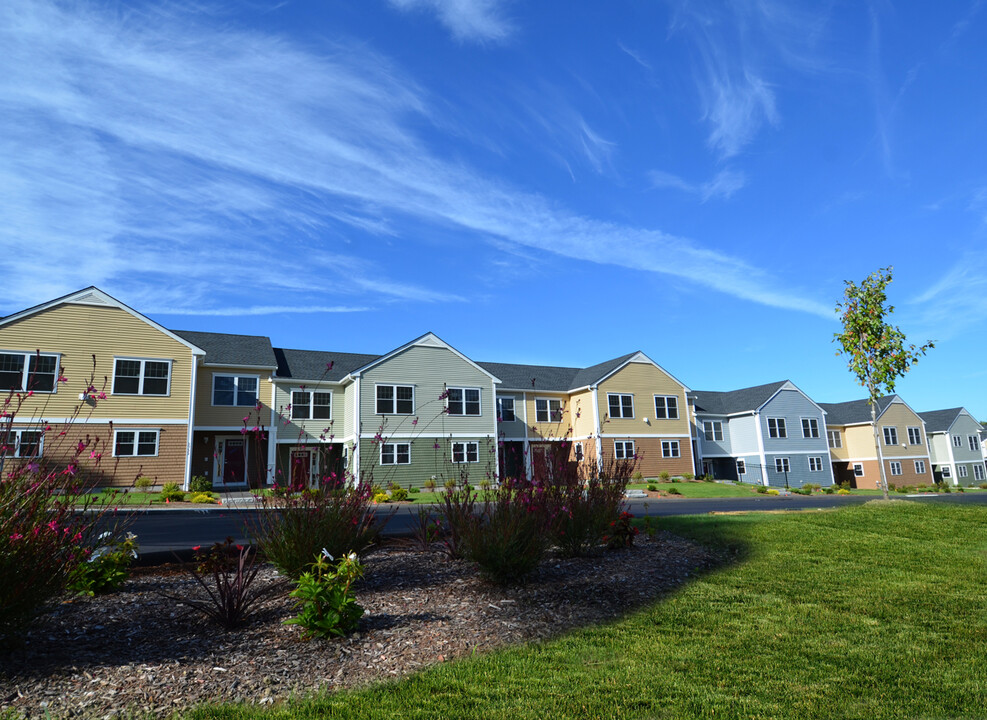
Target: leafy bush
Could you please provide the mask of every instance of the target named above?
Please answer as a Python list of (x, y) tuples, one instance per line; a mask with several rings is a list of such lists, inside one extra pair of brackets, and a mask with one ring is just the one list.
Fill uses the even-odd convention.
[(983, 489), (987, 490), (987, 483), (983, 483), (979, 485), (980, 490), (981, 489)]
[(433, 476), (423, 481), (423, 488), (429, 491), (434, 491), (436, 488), (436, 478)]
[(212, 492), (213, 486), (211, 480), (203, 476), (198, 475), (191, 478), (189, 484), (189, 492), (194, 493)]
[(283, 573), (292, 578), (297, 578), (309, 569), (313, 559), (324, 549), (338, 558), (352, 551), (359, 554), (376, 541), (381, 529), (370, 493), (371, 483), (362, 480), (354, 486), (336, 490), (322, 490), (301, 494), (291, 494), (279, 499), (263, 497), (261, 501), (262, 511), (255, 516), (252, 531), (264, 556)]
[(420, 488), (414, 487), (412, 487), (407, 490), (411, 494), (416, 494), (420, 493)]
[(767, 490), (767, 494), (770, 495), (776, 496), (780, 494), (779, 490), (774, 488), (770, 488)]
[(216, 504), (217, 499), (213, 493), (209, 491), (202, 492), (194, 492), (189, 499), (190, 502), (200, 504)]
[(326, 550), (317, 556), (310, 570), (301, 574), (289, 596), (295, 599), (294, 608), (299, 614), (283, 623), (301, 626), (305, 638), (342, 636), (356, 629), (364, 610), (350, 594), (351, 584), (364, 573), (355, 553), (350, 553), (340, 559), (335, 566), (329, 564), (335, 559)]
[(653, 483), (649, 483), (647, 486), (647, 490), (650, 492), (655, 492), (658, 490), (657, 485)]
[(670, 482), (671, 477), (668, 471), (662, 470), (658, 475), (660, 482), (665, 483)]
[(682, 475), (683, 479), (687, 482), (690, 482), (695, 479), (695, 475), (691, 473), (685, 473)]
[(398, 487), (394, 487), (390, 493), (390, 500), (396, 502), (406, 501), (408, 497), (408, 490), (404, 488)]
[(375, 504), (384, 504), (390, 502), (391, 496), (386, 492), (382, 491), (375, 493), (372, 499)]
[(493, 494), (493, 499), (485, 501), (485, 507), (480, 520), (472, 525), (466, 547), (469, 559), (477, 563), (482, 575), (497, 584), (504, 585), (520, 583), (537, 567), (547, 549), (549, 538), (546, 532), (546, 520), (543, 509), (539, 506), (534, 484), (525, 480), (505, 480)]
[(179, 502), (184, 501), (186, 493), (180, 489), (178, 483), (171, 482), (163, 485), (160, 494), (162, 500), (174, 501)]
[(837, 494), (842, 495), (850, 495), (851, 491), (848, 489), (841, 487), (837, 492)]
[(835, 490), (832, 486), (828, 486), (828, 487), (823, 488), (823, 492), (826, 494), (834, 494)]
[(620, 513), (617, 519), (611, 522), (608, 534), (603, 539), (609, 548), (614, 549), (633, 546), (634, 538), (639, 534), (639, 530), (631, 524), (634, 516), (630, 513), (625, 511)]
[(152, 478), (145, 476), (140, 476), (135, 480), (134, 485), (135, 488), (141, 490), (146, 490), (153, 486), (154, 482)]
[(271, 583), (262, 587), (254, 587), (254, 582), (261, 566), (256, 563), (256, 552), (248, 547), (234, 544), (233, 539), (229, 537), (223, 542), (216, 542), (208, 553), (202, 555), (200, 547), (193, 548), (196, 553), (196, 564), (191, 568), (191, 573), (198, 586), (206, 592), (206, 598), (190, 598), (169, 594), (165, 596), (202, 614), (228, 630), (237, 628), (246, 623), (260, 601), (285, 589), (284, 583)]
[(638, 470), (639, 471), (635, 471), (630, 478), (636, 482), (639, 482), (643, 480), (643, 476), (642, 472)]
[(474, 533), (475, 527), (478, 522), (478, 516), (476, 511), (478, 499), (478, 493), (467, 481), (447, 488), (442, 496), (442, 513), (446, 528), (446, 533), (443, 539), (444, 547), (447, 554), (451, 559), (459, 559), (467, 557), (469, 552), (468, 545)]
[(129, 576), (129, 568), (133, 560), (137, 558), (137, 547), (136, 536), (129, 532), (122, 536), (111, 531), (106, 531), (97, 537), (98, 546), (89, 555), (87, 561), (78, 565), (72, 575), (67, 588), (74, 593), (91, 596), (116, 591)]
[(681, 490), (675, 487), (672, 487), (667, 490), (666, 489), (667, 494), (672, 495), (682, 495), (682, 494)]
[(411, 540), (410, 544), (419, 550), (426, 552), (430, 550), (433, 544), (441, 538), (442, 534), (442, 524), (437, 520), (431, 518), (429, 510), (423, 507), (419, 507), (411, 531)]
[(811, 488), (802, 487), (800, 488), (792, 488), (790, 492), (798, 494), (805, 496), (808, 496), (812, 494)]
[(760, 494), (765, 494), (769, 491), (767, 487), (762, 485), (758, 485), (756, 489), (756, 492)]

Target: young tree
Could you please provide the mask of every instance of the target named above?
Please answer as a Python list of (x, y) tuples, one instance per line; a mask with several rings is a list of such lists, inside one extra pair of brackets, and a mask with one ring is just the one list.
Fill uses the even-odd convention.
[(845, 281), (846, 286), (843, 301), (836, 306), (836, 312), (841, 315), (843, 331), (835, 334), (834, 339), (842, 347), (838, 353), (849, 356), (848, 366), (861, 385), (867, 389), (878, 461), (880, 469), (879, 482), (884, 499), (888, 499), (888, 485), (884, 469), (876, 420), (877, 400), (883, 395), (893, 393), (897, 379), (901, 377), (934, 345), (931, 341), (920, 347), (905, 344), (905, 336), (899, 328), (888, 323), (886, 318), (894, 312), (894, 307), (886, 304), (886, 287), (892, 280), (892, 266), (871, 273), (859, 286), (852, 281)]

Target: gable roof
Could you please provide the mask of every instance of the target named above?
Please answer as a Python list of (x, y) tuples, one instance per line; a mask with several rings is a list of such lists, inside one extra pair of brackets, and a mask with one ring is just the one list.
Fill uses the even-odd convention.
[(263, 336), (243, 335), (181, 330), (175, 330), (174, 333), (201, 348), (205, 351), (205, 363), (209, 365), (223, 365), (277, 369), (277, 363), (269, 337)]
[(381, 356), (377, 355), (274, 348), (274, 354), (277, 360), (277, 375), (279, 379), (293, 379), (314, 382), (322, 381), (339, 382), (352, 372), (369, 364)]
[(927, 432), (935, 433), (948, 431), (961, 414), (965, 414), (979, 424), (965, 408), (961, 407), (955, 408), (921, 412), (917, 414), (925, 421)]
[(727, 415), (754, 411), (761, 407), (776, 393), (790, 381), (785, 380), (757, 386), (730, 391), (721, 392), (713, 391), (693, 391), (696, 412), (705, 412), (710, 414)]
[[(871, 423), (871, 409), (867, 398), (840, 403), (818, 403), (827, 412), (827, 424), (845, 425), (865, 423)], [(894, 400), (899, 399), (897, 395), (889, 395), (879, 398), (876, 403), (877, 409), (876, 416), (880, 417)]]
[(572, 381), (572, 389), (590, 386), (596, 384), (616, 371), (624, 365), (639, 355), (644, 355), (638, 351), (594, 365), (579, 371)]
[(427, 332), (421, 336), (383, 355), (373, 356), (371, 360), (362, 366), (353, 370), (351, 374), (358, 375), (412, 347), (430, 347), (444, 349), (449, 351), (467, 363), (489, 376), (494, 383), (501, 383), (500, 379), (496, 375), (463, 354), (431, 332)]
[(31, 316), (62, 304), (67, 304), (112, 307), (119, 309), (127, 313), (190, 349), (193, 355), (205, 355), (205, 350), (193, 342), (164, 327), (101, 290), (93, 285), (83, 289), (31, 307), (4, 317), (0, 318), (0, 326)]
[(686, 386), (668, 373), (640, 351), (636, 351), (586, 368), (483, 362), (477, 363), (482, 367), (502, 380), (501, 389), (506, 389), (523, 391), (567, 392), (595, 385), (619, 370), (628, 363), (637, 361), (652, 364), (688, 390)]

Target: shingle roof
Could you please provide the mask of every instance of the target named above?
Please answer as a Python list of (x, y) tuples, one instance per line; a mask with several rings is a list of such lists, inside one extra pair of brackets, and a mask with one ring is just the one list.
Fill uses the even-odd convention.
[[(871, 409), (867, 399), (863, 399), (839, 403), (818, 403), (827, 413), (826, 424), (844, 425), (848, 424), (865, 423), (871, 421)], [(897, 396), (893, 395), (880, 397), (877, 401), (877, 413), (878, 417)]]
[(276, 367), (277, 363), (269, 337), (263, 336), (243, 335), (181, 330), (170, 331), (200, 348), (206, 352), (205, 363), (237, 366)]
[(327, 381), (338, 382), (350, 373), (372, 362), (382, 356), (376, 355), (276, 348), (273, 353), (277, 359), (277, 374), (279, 378), (292, 378), (309, 381)]
[(539, 390), (557, 392), (564, 392), (592, 385), (618, 368), (639, 353), (636, 351), (587, 368), (582, 368), (478, 362), (478, 365), (501, 380), (502, 389)]
[(692, 393), (696, 398), (696, 411), (724, 415), (752, 411), (761, 406), (789, 381), (785, 380), (767, 384), (725, 392), (707, 391), (696, 391)]
[(963, 408), (959, 407), (947, 409), (921, 412), (917, 414), (926, 422), (926, 428), (927, 432), (946, 432), (963, 410)]

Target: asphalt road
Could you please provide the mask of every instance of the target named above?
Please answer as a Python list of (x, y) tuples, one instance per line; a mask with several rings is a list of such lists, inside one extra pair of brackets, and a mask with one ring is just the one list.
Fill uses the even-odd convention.
[[(241, 543), (249, 541), (259, 511), (249, 506), (227, 505), (221, 508), (197, 510), (142, 510), (129, 514), (130, 530), (138, 536), (142, 562), (162, 562), (173, 558), (175, 553), (187, 557), (194, 546), (206, 547), (229, 536)], [(792, 495), (788, 496), (754, 496), (749, 498), (675, 499), (627, 500), (628, 510), (637, 517), (650, 516), (654, 517), (711, 513), (827, 509), (866, 502), (874, 497), (825, 495), (808, 496)], [(384, 529), (387, 535), (402, 535), (410, 532), (420, 506), (398, 506), (382, 511), (390, 516)], [(987, 493), (954, 493), (949, 495), (894, 496), (898, 499), (924, 503), (955, 503), (987, 505)]]

